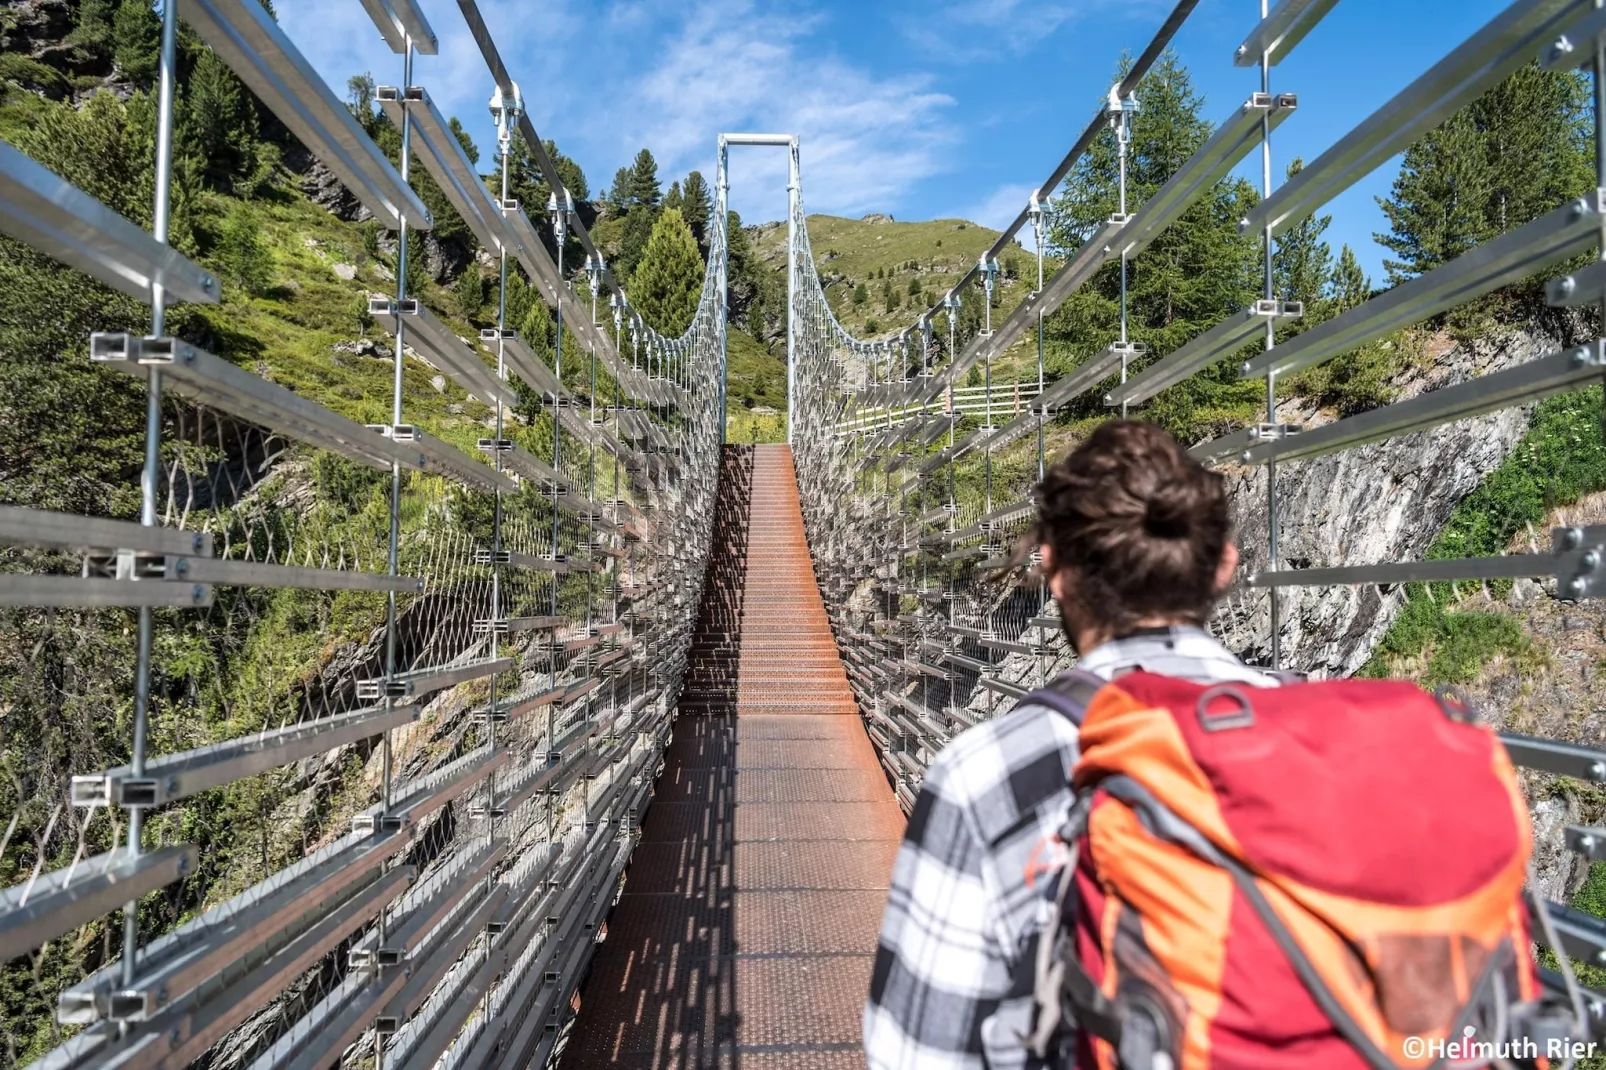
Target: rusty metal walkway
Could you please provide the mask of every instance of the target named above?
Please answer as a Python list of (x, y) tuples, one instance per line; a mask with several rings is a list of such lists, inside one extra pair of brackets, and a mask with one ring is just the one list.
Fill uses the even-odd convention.
[(586, 985), (564, 1067), (771, 1069), (861, 1067), (860, 1020), (886, 888), (904, 821), (858, 715), (814, 578), (803, 529), (791, 453), (786, 446), (726, 447), (721, 474), (713, 550), (681, 713), (624, 887)]

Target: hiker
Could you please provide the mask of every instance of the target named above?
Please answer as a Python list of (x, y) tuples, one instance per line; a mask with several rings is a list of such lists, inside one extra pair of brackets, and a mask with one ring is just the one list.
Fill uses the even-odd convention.
[(1073, 671), (951, 742), (930, 764), (894, 868), (862, 1025), (870, 1070), (998, 1070), (1026, 1066), (1142, 1069), (1426, 1066), (1411, 1043), (1482, 1023), (1496, 1005), (1507, 1022), (1539, 1023), (1525, 918), (1518, 908), (1529, 850), (1526, 808), (1503, 749), (1489, 730), (1450, 719), (1466, 707), (1440, 704), (1411, 685), (1368, 681), (1308, 685), (1243, 664), (1203, 629), (1237, 565), (1224, 484), (1152, 423), (1110, 420), (1048, 472), (1036, 493), (1038, 520), (1030, 535), (1078, 663)]

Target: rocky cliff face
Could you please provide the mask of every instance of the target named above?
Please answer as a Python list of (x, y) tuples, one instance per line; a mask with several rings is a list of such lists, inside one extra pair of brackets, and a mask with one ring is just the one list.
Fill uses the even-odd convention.
[[(1519, 407), (1315, 459), (1278, 466), (1276, 514), (1280, 531), (1280, 568), (1317, 567), (1420, 559), (1459, 503), (1499, 466), (1529, 426), (1531, 407)], [(1280, 596), (1281, 666), (1325, 677), (1344, 677), (1359, 669), (1391, 622), (1405, 597), (1402, 589), (1312, 587), (1285, 589)], [(1396, 380), (1398, 400), (1465, 381), (1552, 353), (1568, 340), (1533, 326), (1468, 344), (1454, 344), (1439, 335), (1430, 340), (1422, 359)], [(1226, 468), (1246, 575), (1266, 566), (1269, 517), (1266, 468)], [(1258, 590), (1235, 593), (1216, 622), (1225, 641), (1252, 662), (1270, 663), (1270, 596)], [(1297, 399), (1279, 407), (1279, 419), (1314, 426), (1332, 420)]]

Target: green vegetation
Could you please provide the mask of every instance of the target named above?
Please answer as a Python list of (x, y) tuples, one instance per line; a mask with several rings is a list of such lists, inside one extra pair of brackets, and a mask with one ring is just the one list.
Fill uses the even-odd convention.
[(1380, 200), (1392, 231), (1377, 238), (1400, 259), (1385, 262), (1392, 282), (1403, 281), (1450, 260), (1477, 245), (1553, 209), (1595, 184), (1590, 133), (1588, 79), (1578, 75), (1547, 73), (1531, 65), (1521, 69), (1416, 143), (1406, 154), (1388, 200)]
[(677, 208), (669, 207), (659, 214), (632, 280), (631, 293), (632, 301), (650, 326), (669, 337), (678, 337), (689, 328), (695, 316), (704, 278), (704, 264), (691, 229)]
[[(1538, 404), (1531, 428), (1507, 460), (1458, 506), (1425, 555), (1429, 560), (1501, 554), (1526, 530), (1541, 527), (1550, 511), (1606, 487), (1606, 449), (1600, 434), (1601, 388), (1593, 388), (1549, 399)], [(1376, 648), (1362, 674), (1376, 676), (1409, 675), (1430, 684), (1471, 682), (1486, 662), (1500, 654), (1537, 664), (1543, 657), (1511, 614), (1465, 607), (1453, 584), (1412, 585), (1404, 607)], [(1491, 591), (1509, 590), (1509, 581), (1490, 581)]]

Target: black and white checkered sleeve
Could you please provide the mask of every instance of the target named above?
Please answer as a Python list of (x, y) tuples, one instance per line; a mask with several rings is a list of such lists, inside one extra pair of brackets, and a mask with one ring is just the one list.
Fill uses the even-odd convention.
[(948, 751), (932, 765), (915, 804), (894, 869), (864, 1019), (865, 1053), (873, 1070), (983, 1070), (981, 1025), (1010, 988), (1010, 969), (991, 923), (986, 850), (968, 815), (969, 798), (952, 770), (957, 754)]

